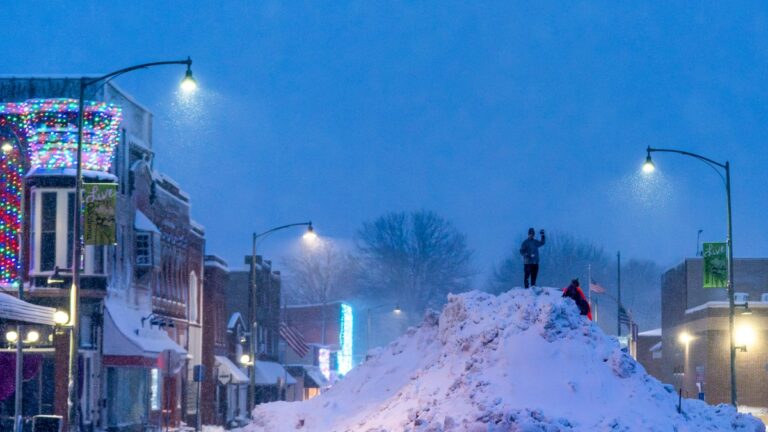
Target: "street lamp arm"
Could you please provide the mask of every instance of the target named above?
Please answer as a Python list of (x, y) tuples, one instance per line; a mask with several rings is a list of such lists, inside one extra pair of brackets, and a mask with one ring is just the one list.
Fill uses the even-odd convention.
[(681, 150), (673, 149), (667, 149), (653, 148), (648, 145), (647, 150), (648, 154), (655, 152), (664, 152), (675, 153), (684, 155), (696, 158), (703, 161), (717, 166), (721, 168), (726, 169), (726, 164), (720, 163), (709, 158), (690, 152)]
[(191, 67), (192, 61), (189, 57), (185, 60), (165, 61), (152, 62), (136, 65), (111, 72), (100, 77), (91, 79), (83, 78), (83, 87), (89, 86), (98, 82), (112, 78), (139, 69), (144, 69), (155, 66), (168, 65), (185, 64), (188, 68)]
[(254, 233), (253, 236), (254, 240), (280, 230), (285, 229), (292, 227), (299, 226), (306, 226), (311, 227), (313, 222), (309, 221), (307, 222), (293, 223), (276, 227), (268, 230), (261, 233)]
[(662, 152), (675, 153), (683, 155), (692, 157), (700, 160), (705, 163), (713, 169), (718, 175), (724, 183), (726, 183), (726, 179), (720, 171), (716, 167), (722, 168), (727, 171), (729, 169), (727, 163), (723, 164), (703, 156), (690, 152), (681, 150), (671, 149), (662, 149), (652, 148), (648, 145), (647, 150), (648, 155), (650, 158), (650, 153), (655, 152)]

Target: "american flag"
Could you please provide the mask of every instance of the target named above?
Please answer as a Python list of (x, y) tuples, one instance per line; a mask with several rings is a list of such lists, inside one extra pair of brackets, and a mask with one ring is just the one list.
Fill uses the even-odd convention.
[(280, 335), (293, 350), (302, 358), (306, 356), (309, 351), (309, 347), (306, 342), (302, 334), (295, 328), (283, 322), (281, 322), (279, 331)]
[(632, 320), (627, 311), (623, 306), (619, 306), (619, 315), (618, 317), (620, 322), (629, 326)]
[(600, 294), (605, 293), (606, 289), (594, 280), (594, 278), (590, 278), (589, 289), (593, 292)]

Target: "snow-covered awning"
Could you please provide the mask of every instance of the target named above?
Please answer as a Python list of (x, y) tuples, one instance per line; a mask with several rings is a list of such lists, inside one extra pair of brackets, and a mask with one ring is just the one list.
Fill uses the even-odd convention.
[(160, 235), (160, 231), (157, 227), (144, 213), (137, 209), (135, 212), (134, 228), (138, 230), (156, 233)]
[(218, 381), (222, 384), (245, 384), (249, 383), (249, 377), (238, 368), (229, 358), (222, 356), (215, 356), (215, 362), (218, 369)]
[(103, 350), (105, 355), (120, 356), (137, 356), (154, 358), (166, 351), (170, 351), (180, 355), (186, 355), (187, 351), (171, 339), (167, 333), (150, 325), (146, 319), (142, 323), (142, 318), (146, 318), (150, 312), (143, 312), (109, 299), (105, 303), (104, 336)]
[(53, 318), (55, 310), (54, 308), (36, 305), (19, 299), (10, 295), (4, 293), (0, 293), (0, 319), (24, 323), (28, 323), (48, 325), (55, 325)]
[(305, 378), (304, 387), (314, 387), (321, 388), (326, 387), (329, 383), (327, 379), (320, 369), (316, 366), (312, 366), (304, 365), (305, 373)]
[(296, 384), (296, 380), (278, 363), (265, 361), (257, 361), (255, 370), (256, 370), (255, 379), (256, 385), (277, 385), (279, 379), (285, 382), (286, 385)]

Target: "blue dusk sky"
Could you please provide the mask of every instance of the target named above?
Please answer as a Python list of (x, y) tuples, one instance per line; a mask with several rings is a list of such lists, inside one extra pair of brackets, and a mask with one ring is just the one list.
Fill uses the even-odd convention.
[[(116, 83), (155, 113), (154, 134), (155, 166), (179, 182), (192, 197), (194, 218), (207, 228), (207, 252), (218, 254), (239, 268), (250, 249), (250, 233), (287, 223), (312, 219), (321, 235), (347, 242), (362, 223), (389, 211), (432, 209), (466, 233), (482, 276), (516, 247), (529, 226), (573, 233), (629, 258), (649, 258), (667, 267), (695, 253), (697, 229), (703, 229), (702, 241), (725, 239), (725, 193), (720, 177), (695, 159), (669, 154), (654, 155), (658, 171), (648, 180), (639, 171), (647, 146), (680, 148), (732, 163), (735, 256), (768, 257), (768, 4), (764, 2), (617, 2), (613, 1), (529, 2), (358, 2), (208, 1), (160, 2), (134, 1), (5, 1), (0, 12), (0, 32), (3, 42), (1, 74), (29, 75), (101, 73), (144, 62), (192, 57), (201, 91), (193, 102), (179, 102), (174, 93), (184, 67), (157, 68), (120, 77)], [(277, 260), (300, 232), (275, 234), (259, 250)]]

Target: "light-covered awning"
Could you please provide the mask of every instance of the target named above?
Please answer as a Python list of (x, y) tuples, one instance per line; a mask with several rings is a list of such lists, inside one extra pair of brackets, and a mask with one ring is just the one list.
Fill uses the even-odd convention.
[(286, 385), (291, 385), (296, 384), (296, 380), (278, 363), (265, 361), (257, 361), (255, 371), (256, 371), (255, 378), (256, 385), (277, 385), (278, 381), (284, 381)]
[(54, 308), (36, 305), (19, 299), (10, 295), (4, 293), (0, 293), (0, 319), (24, 323), (51, 325), (55, 325), (53, 318), (55, 310)]
[(221, 384), (245, 384), (249, 383), (249, 377), (238, 368), (229, 358), (222, 356), (215, 356), (215, 362), (218, 369), (218, 379)]
[(105, 303), (104, 336), (103, 351), (105, 355), (118, 356), (129, 356), (156, 357), (163, 352), (170, 351), (182, 356), (187, 354), (187, 351), (170, 338), (166, 332), (151, 325), (149, 320), (145, 319), (151, 312), (143, 312), (120, 303), (114, 300), (108, 299)]

